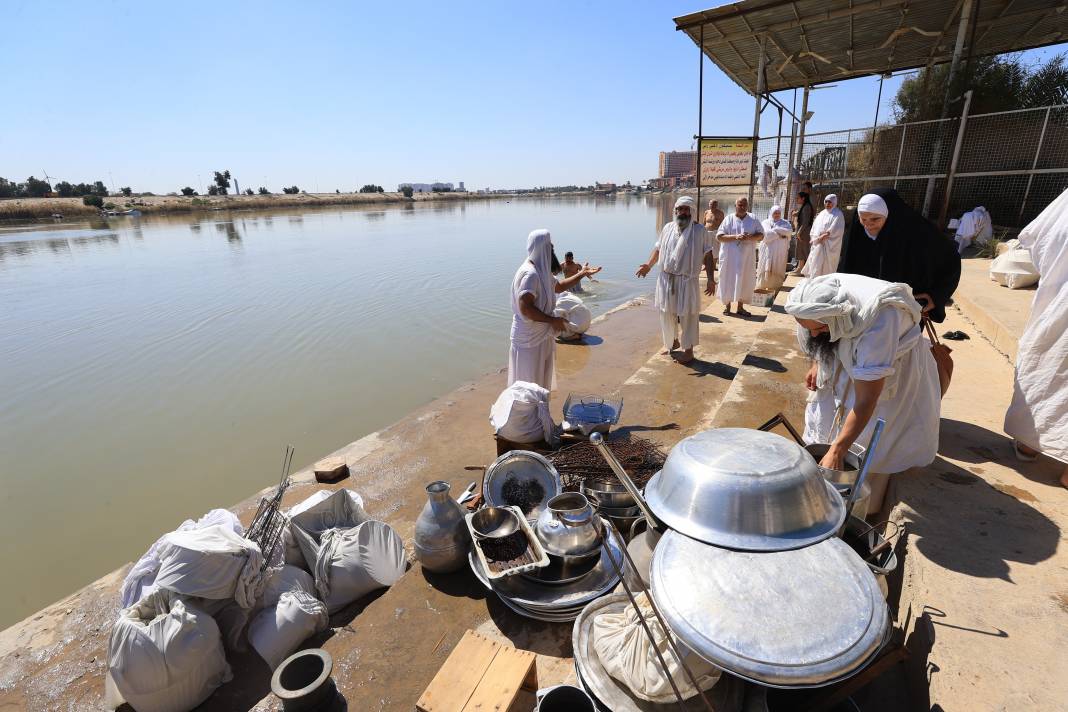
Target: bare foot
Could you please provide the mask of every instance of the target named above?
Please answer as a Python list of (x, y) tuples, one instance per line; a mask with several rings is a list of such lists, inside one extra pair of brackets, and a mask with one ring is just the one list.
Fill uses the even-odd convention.
[(723, 310), (723, 315), (728, 316), (731, 314), (730, 308), (729, 306)]
[(675, 360), (681, 365), (685, 365), (690, 363), (694, 360), (693, 349), (691, 348), (684, 351), (682, 356)]
[(1068, 488), (1068, 464), (1066, 464), (1065, 468), (1060, 478), (1060, 483), (1063, 487)]
[(740, 305), (737, 312), (739, 316), (746, 317), (750, 317), (753, 315), (742, 307)]
[(675, 339), (673, 342), (671, 350), (675, 350), (679, 349), (680, 345), (679, 339)]

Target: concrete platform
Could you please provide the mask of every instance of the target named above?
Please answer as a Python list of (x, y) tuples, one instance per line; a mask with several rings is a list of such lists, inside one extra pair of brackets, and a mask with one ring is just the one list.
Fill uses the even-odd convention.
[[(1010, 362), (1015, 362), (1019, 338), (1022, 334), (1029, 316), (1035, 288), (1012, 290), (998, 284), (989, 278), (990, 259), (978, 258), (964, 258), (962, 262), (961, 281), (953, 298), (962, 313), (986, 339), (992, 343), (995, 349), (1009, 358)], [(951, 329), (939, 326), (939, 335)], [(961, 329), (967, 333), (973, 330), (966, 328)]]

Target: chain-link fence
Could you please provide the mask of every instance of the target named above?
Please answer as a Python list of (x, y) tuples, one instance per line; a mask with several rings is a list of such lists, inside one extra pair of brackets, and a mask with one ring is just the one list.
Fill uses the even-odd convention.
[[(788, 165), (800, 166), (789, 191), (795, 195), (800, 180), (812, 180), (819, 195), (837, 193), (842, 206), (851, 205), (871, 187), (894, 186), (904, 200), (936, 222), (944, 209), (947, 220), (979, 205), (986, 207), (998, 227), (1022, 228), (1068, 186), (1068, 104), (1039, 108), (966, 116), (962, 133), (961, 118), (822, 132), (792, 139), (788, 136), (761, 138), (758, 145), (757, 185), (754, 191), (753, 213), (765, 217), (770, 204), (792, 202), (786, 194)], [(946, 183), (952, 183), (949, 201), (945, 200)]]

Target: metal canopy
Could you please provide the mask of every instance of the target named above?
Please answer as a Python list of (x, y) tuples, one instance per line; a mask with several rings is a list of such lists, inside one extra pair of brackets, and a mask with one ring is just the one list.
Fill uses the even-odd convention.
[[(744, 0), (674, 19), (677, 27), (702, 47), (703, 53), (748, 93), (757, 95), (762, 36), (768, 38), (764, 91), (772, 92), (937, 64), (951, 60), (963, 0)], [(1020, 51), (1068, 40), (1068, 0), (983, 0), (973, 4), (974, 27), (967, 42), (974, 56)]]

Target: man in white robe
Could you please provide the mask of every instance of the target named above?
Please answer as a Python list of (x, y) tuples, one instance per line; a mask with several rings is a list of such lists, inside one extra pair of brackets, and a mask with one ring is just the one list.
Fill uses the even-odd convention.
[(747, 317), (752, 315), (742, 306), (750, 301), (756, 285), (756, 243), (763, 239), (764, 233), (761, 223), (748, 213), (748, 201), (746, 197), (739, 197), (735, 203), (735, 212), (725, 218), (717, 231), (716, 238), (720, 245), (719, 256), (720, 280), (718, 290), (718, 297), (725, 305), (724, 315), (731, 315), (730, 306), (732, 302), (737, 303), (737, 315)]
[(799, 322), (798, 341), (815, 362), (806, 377), (806, 386), (814, 392), (806, 416), (806, 437), (832, 445), (819, 464), (839, 470), (851, 445), (856, 442), (867, 448), (877, 418), (887, 421), (867, 477), (872, 489), (868, 512), (874, 514), (881, 510), (890, 475), (931, 463), (937, 455), (941, 397), (937, 367), (920, 325), (921, 309), (909, 286), (859, 275), (836, 273), (801, 281), (791, 292), (784, 310)]
[(1021, 247), (1027, 248), (1040, 275), (1029, 318), (1018, 344), (1013, 398), (1005, 418), (1005, 431), (1016, 440), (1017, 455), (1025, 460), (1034, 459), (1037, 450), (1065, 464), (1059, 483), (1068, 488), (1068, 189), (1019, 233)]
[(792, 225), (782, 217), (782, 208), (778, 205), (773, 205), (769, 211), (768, 218), (761, 223), (765, 234), (758, 248), (757, 288), (773, 292), (781, 287), (785, 279), (790, 241), (793, 231)]
[(837, 206), (838, 200), (836, 195), (830, 194), (824, 200), (825, 209), (820, 212), (814, 220), (810, 232), (810, 251), (808, 259), (800, 272), (806, 277), (816, 277), (836, 272), (841, 253), (845, 228), (844, 215)]
[(685, 195), (675, 202), (675, 220), (664, 225), (647, 263), (641, 264), (636, 273), (638, 277), (645, 277), (659, 260), (661, 265), (656, 285), (654, 303), (660, 312), (665, 356), (680, 348), (684, 354), (675, 360), (685, 365), (694, 359), (693, 351), (699, 340), (700, 287), (699, 278), (701, 267), (705, 267), (708, 279), (705, 294), (712, 295), (715, 285), (714, 273), (715, 267), (713, 239), (703, 226), (695, 221), (695, 201)]
[(510, 338), (509, 371), (508, 386), (518, 381), (534, 383), (551, 391), (554, 387), (555, 333), (565, 331), (568, 325), (564, 318), (553, 315), (556, 303), (556, 294), (599, 272), (601, 267), (591, 268), (588, 264), (573, 275), (559, 282), (552, 276), (553, 251), (549, 230), (533, 230), (527, 237), (527, 258), (517, 270), (512, 283), (511, 303), (513, 314)]

